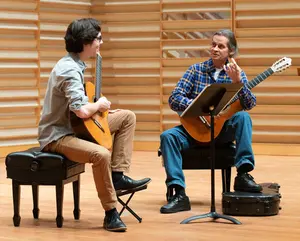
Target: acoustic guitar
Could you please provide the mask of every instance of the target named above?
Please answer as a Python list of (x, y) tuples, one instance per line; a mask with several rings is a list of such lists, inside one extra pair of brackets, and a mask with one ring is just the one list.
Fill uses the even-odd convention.
[[(196, 140), (203, 143), (211, 142), (211, 133), (210, 116), (200, 116), (198, 117), (180, 117), (180, 121), (183, 126), (190, 135)], [(240, 102), (237, 93), (232, 100), (226, 105), (219, 116), (215, 118), (214, 123), (214, 139), (218, 136), (221, 131), (226, 120), (233, 116), (236, 112), (244, 110)], [(275, 62), (271, 67), (270, 67), (250, 81), (245, 84), (248, 89), (251, 89), (276, 72), (280, 72), (286, 69), (291, 66), (291, 59), (286, 57), (285, 57)]]
[[(107, 119), (108, 111), (102, 112), (98, 111), (91, 117), (86, 119), (82, 119), (78, 117), (71, 111), (71, 124), (76, 136), (79, 138), (96, 143), (110, 150), (112, 146), (112, 138), (109, 127)], [(101, 96), (102, 68), (102, 58), (98, 52), (96, 58), (96, 70), (95, 74), (96, 78), (95, 80), (96, 86), (92, 83), (88, 81), (85, 85), (86, 94), (90, 102), (96, 102)]]

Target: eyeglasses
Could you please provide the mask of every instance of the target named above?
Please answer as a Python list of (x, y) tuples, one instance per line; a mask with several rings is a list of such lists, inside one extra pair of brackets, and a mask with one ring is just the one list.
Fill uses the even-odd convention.
[(97, 37), (94, 39), (97, 39), (100, 43), (102, 40), (102, 36)]

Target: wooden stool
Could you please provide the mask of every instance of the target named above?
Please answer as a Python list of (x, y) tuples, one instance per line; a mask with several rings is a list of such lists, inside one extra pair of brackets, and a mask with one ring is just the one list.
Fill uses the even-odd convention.
[(79, 206), (80, 198), (80, 174), (85, 171), (85, 164), (73, 162), (67, 159), (63, 156), (59, 154), (41, 152), (39, 148), (31, 148), (31, 149), (24, 151), (10, 153), (6, 158), (6, 162), (7, 178), (11, 178), (12, 180), (13, 201), (14, 211), (13, 222), (16, 227), (20, 225), (20, 197), (21, 185), (32, 185), (33, 201), (33, 215), (36, 220), (39, 216), (38, 198), (39, 188), (40, 185), (56, 185), (56, 198), (57, 212), (56, 223), (59, 228), (63, 226), (63, 218), (62, 211), (63, 205), (64, 185), (72, 181), (73, 186), (74, 208), (73, 214), (77, 221), (80, 217), (80, 210)]

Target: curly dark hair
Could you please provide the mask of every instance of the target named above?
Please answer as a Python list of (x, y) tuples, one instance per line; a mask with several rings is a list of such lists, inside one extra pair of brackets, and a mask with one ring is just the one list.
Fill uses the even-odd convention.
[(90, 44), (91, 44), (101, 31), (101, 29), (99, 21), (93, 18), (81, 18), (83, 19), (75, 20), (70, 23), (66, 31), (65, 38), (64, 36), (65, 43), (65, 47), (68, 52), (79, 53), (83, 51), (83, 45)]
[(223, 29), (214, 33), (213, 36), (217, 35), (219, 36), (223, 36), (227, 38), (228, 40), (228, 47), (231, 52), (233, 52), (233, 54), (229, 56), (232, 57), (233, 57), (237, 55), (238, 53), (238, 47), (236, 39), (234, 34), (231, 30), (227, 29)]

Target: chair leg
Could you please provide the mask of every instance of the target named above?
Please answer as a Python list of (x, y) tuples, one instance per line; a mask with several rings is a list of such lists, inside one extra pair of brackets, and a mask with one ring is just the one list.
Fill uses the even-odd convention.
[(21, 218), (20, 215), (20, 191), (21, 193), (20, 187), (20, 183), (18, 181), (14, 180), (12, 180), (12, 184), (13, 198), (14, 214), (13, 219), (14, 226), (17, 227), (20, 225)]
[(225, 174), (226, 176), (225, 175), (226, 187), (226, 192), (230, 192), (231, 182), (231, 167), (228, 167), (226, 170)]
[(227, 189), (226, 186), (227, 183), (225, 182), (227, 181), (226, 178), (226, 169), (221, 169), (222, 183), (222, 193), (226, 192)]
[(37, 219), (39, 218), (39, 186), (36, 184), (32, 184), (32, 188), (33, 200), (33, 210), (32, 210), (34, 218)]
[(72, 183), (73, 185), (73, 192), (74, 204), (74, 208), (73, 212), (74, 218), (75, 220), (79, 220), (80, 218), (80, 205), (79, 207), (80, 203), (80, 175), (78, 175), (78, 179)]
[(230, 192), (231, 178), (231, 167), (227, 167), (229, 168), (223, 169), (221, 170), (222, 174), (222, 190), (223, 194), (225, 192)]
[(62, 213), (63, 207), (64, 189), (64, 185), (62, 182), (58, 184), (56, 184), (56, 196), (57, 214), (56, 221), (57, 227), (61, 228), (63, 225), (63, 217)]

